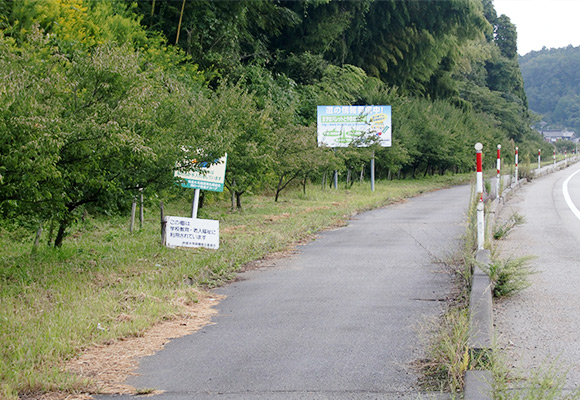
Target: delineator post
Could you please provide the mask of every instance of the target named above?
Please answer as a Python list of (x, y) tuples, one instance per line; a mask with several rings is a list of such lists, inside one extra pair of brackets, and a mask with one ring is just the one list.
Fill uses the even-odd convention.
[(483, 197), (483, 186), (482, 163), (482, 151), (483, 145), (479, 142), (475, 144), (476, 156), (477, 167), (476, 178), (476, 188), (478, 196), (477, 213), (477, 222), (478, 232), (477, 236), (478, 244), (478, 250), (484, 250), (485, 232), (484, 210)]

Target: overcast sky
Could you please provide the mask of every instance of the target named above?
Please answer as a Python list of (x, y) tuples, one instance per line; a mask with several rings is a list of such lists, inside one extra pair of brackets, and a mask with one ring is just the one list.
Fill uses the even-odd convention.
[(494, 0), (494, 5), (498, 15), (504, 14), (510, 17), (512, 23), (517, 26), (518, 40), (518, 53), (523, 56), (533, 50), (541, 50), (544, 46), (548, 48), (556, 48), (565, 47), (569, 45), (580, 46), (580, 0)]

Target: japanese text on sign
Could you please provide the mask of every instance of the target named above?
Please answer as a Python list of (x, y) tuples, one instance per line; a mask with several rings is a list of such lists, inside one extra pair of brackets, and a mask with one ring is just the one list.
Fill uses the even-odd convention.
[(225, 156), (218, 160), (214, 164), (208, 165), (202, 165), (200, 170), (186, 171), (175, 171), (174, 176), (184, 180), (181, 184), (183, 187), (197, 189), (222, 192), (224, 188), (224, 184), (227, 158), (227, 153)]
[(215, 249), (219, 249), (219, 221), (215, 220), (198, 219), (179, 217), (167, 217), (166, 234), (166, 245), (169, 247), (201, 247)]
[(391, 141), (392, 126), (391, 117), (391, 106), (317, 106), (317, 123), (318, 141), (319, 145), (323, 145), (331, 147), (346, 147), (355, 142), (362, 146), (366, 146), (373, 141), (384, 147), (391, 147)]

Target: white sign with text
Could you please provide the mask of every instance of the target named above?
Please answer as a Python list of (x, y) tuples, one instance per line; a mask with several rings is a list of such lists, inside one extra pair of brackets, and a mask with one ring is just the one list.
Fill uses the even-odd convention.
[(166, 220), (166, 247), (201, 247), (213, 249), (219, 249), (219, 220), (214, 220), (168, 216)]

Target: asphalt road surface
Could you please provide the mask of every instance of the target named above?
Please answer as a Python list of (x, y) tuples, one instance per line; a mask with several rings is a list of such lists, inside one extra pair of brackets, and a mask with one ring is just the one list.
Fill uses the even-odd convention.
[(506, 350), (508, 365), (516, 376), (529, 377), (537, 373), (555, 372), (561, 377), (567, 376), (564, 385), (566, 390), (580, 389), (580, 210), (580, 165), (575, 165), (556, 173), (540, 178), (525, 186), (508, 201), (501, 213), (503, 220), (516, 212), (525, 217), (525, 223), (512, 230), (505, 239), (497, 242), (501, 259), (505, 259), (526, 256), (535, 256), (530, 265), (538, 272), (530, 276), (531, 286), (516, 296), (497, 302), (495, 306), (495, 321), (498, 343)]
[(317, 240), (300, 247), (294, 256), (276, 261), (264, 268), (243, 273), (237, 281), (217, 291), (227, 296), (218, 306), (219, 313), (212, 324), (193, 334), (173, 341), (157, 354), (142, 360), (138, 376), (127, 383), (139, 388), (150, 388), (165, 391), (155, 399), (348, 399), (441, 398), (445, 395), (421, 393), (417, 384), (418, 374), (410, 364), (424, 356), (425, 321), (440, 316), (452, 288), (452, 277), (441, 263), (459, 250), (465, 230), (466, 215), (470, 194), (470, 186), (462, 186), (426, 194), (399, 204), (359, 215), (345, 227), (322, 233)]

